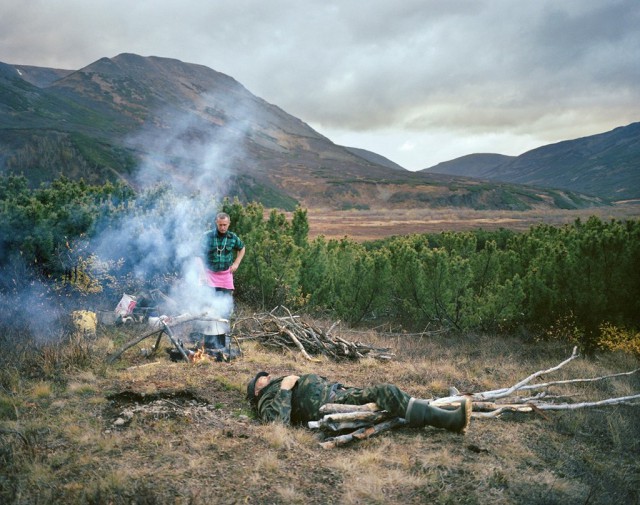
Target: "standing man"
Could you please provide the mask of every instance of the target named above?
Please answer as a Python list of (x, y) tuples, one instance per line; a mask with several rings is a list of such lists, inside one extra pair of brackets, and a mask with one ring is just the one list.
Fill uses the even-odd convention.
[(217, 291), (232, 294), (235, 288), (233, 279), (233, 275), (237, 270), (245, 254), (245, 245), (237, 235), (229, 230), (230, 218), (228, 214), (221, 212), (216, 215), (216, 228), (205, 233), (203, 241), (204, 264), (205, 268), (206, 284)]
[(212, 306), (217, 308), (218, 316), (223, 318), (227, 322), (219, 322), (203, 323), (199, 329), (204, 338), (203, 346), (208, 351), (226, 349), (227, 353), (231, 354), (230, 345), (229, 325), (228, 320), (233, 310), (233, 293), (235, 289), (233, 275), (237, 270), (245, 254), (245, 245), (237, 235), (229, 230), (231, 216), (221, 211), (216, 217), (216, 228), (205, 233), (202, 242), (202, 249), (204, 262), (203, 269), (203, 280), (205, 284), (214, 290), (216, 295), (221, 295), (217, 301), (212, 299)]

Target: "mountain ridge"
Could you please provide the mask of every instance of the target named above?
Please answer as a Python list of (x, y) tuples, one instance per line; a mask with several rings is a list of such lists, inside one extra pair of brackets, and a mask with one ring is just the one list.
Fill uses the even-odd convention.
[(486, 172), (516, 157), (510, 156), (494, 153), (473, 153), (445, 161), (420, 171), (424, 173), (438, 173), (450, 175), (457, 175), (476, 178), (482, 178)]
[(483, 164), (480, 155), (469, 155), (425, 169), (422, 173), (439, 173), (479, 178), (492, 181), (572, 190), (618, 201), (640, 198), (640, 121), (624, 126), (617, 127), (607, 132), (554, 143), (539, 147), (509, 159), (494, 158), (495, 163), (487, 162)]
[[(570, 208), (604, 204), (604, 200), (567, 191), (547, 190), (503, 183), (489, 184), (464, 177), (408, 172), (377, 154), (337, 145), (299, 119), (247, 91), (236, 79), (206, 67), (169, 58), (122, 53), (113, 58), (102, 58), (76, 71), (29, 68), (28, 80), (22, 77), (28, 67), (5, 65), (0, 81), (1, 111), (0, 172), (23, 173), (34, 183), (46, 182), (61, 174), (94, 182), (121, 179), (139, 189), (151, 184), (168, 183), (181, 191), (214, 191), (218, 195), (261, 201), (264, 205), (290, 209), (297, 205), (342, 209), (378, 207), (404, 208), (454, 205), (485, 209), (521, 209), (544, 206)], [(141, 177), (141, 166), (148, 170)]]

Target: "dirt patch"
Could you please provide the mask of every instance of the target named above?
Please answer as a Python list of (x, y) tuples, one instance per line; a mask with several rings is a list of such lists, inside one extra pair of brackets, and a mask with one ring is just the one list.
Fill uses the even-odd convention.
[(138, 425), (162, 419), (181, 419), (194, 425), (205, 424), (213, 426), (224, 426), (225, 412), (219, 409), (193, 392), (186, 390), (177, 390), (149, 394), (127, 391), (112, 394), (107, 396), (109, 403), (104, 412), (105, 421), (112, 429), (123, 429), (130, 425), (135, 418)]

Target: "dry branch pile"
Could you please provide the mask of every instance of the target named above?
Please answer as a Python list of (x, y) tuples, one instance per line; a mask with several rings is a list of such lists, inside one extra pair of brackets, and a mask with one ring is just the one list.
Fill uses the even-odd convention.
[[(640, 369), (592, 378), (581, 378), (534, 383), (535, 379), (558, 370), (578, 357), (577, 349), (574, 348), (572, 355), (561, 363), (548, 369), (535, 372), (512, 386), (496, 390), (474, 393), (462, 394), (452, 387), (451, 396), (433, 400), (432, 404), (441, 408), (458, 407), (464, 398), (472, 399), (472, 418), (495, 418), (506, 412), (536, 412), (541, 414), (546, 410), (567, 410), (625, 404), (640, 406), (640, 394), (594, 401), (587, 401), (570, 403), (557, 401), (563, 397), (550, 394), (548, 390), (554, 386), (570, 384), (593, 382), (632, 375), (638, 373)], [(318, 421), (308, 422), (308, 428), (322, 431), (327, 437), (319, 444), (324, 448), (332, 448), (370, 437), (387, 430), (406, 425), (406, 419), (391, 416), (385, 411), (379, 411), (376, 403), (359, 406), (355, 405), (325, 404), (319, 412), (325, 416)], [(532, 396), (527, 396), (529, 391), (539, 391)]]
[(390, 360), (393, 356), (389, 348), (377, 348), (361, 342), (349, 341), (337, 335), (332, 333), (339, 322), (333, 323), (329, 329), (325, 330), (306, 321), (297, 315), (292, 315), (290, 311), (283, 307), (279, 307), (268, 313), (258, 314), (238, 320), (234, 325), (234, 333), (249, 335), (238, 340), (258, 340), (263, 346), (285, 350), (297, 349), (305, 358), (311, 361), (319, 361), (312, 356), (323, 355), (333, 360), (338, 361), (347, 359), (356, 360), (367, 356), (382, 360)]

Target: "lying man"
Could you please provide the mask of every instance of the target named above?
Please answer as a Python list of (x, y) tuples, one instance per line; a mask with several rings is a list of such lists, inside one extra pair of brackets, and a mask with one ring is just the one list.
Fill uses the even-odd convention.
[(430, 401), (413, 398), (392, 384), (379, 384), (362, 389), (343, 386), (314, 374), (308, 374), (300, 376), (292, 375), (276, 378), (263, 371), (258, 373), (249, 383), (247, 389), (247, 398), (263, 422), (275, 421), (285, 424), (303, 424), (321, 419), (320, 407), (327, 403), (350, 404), (361, 405), (374, 402), (382, 409), (397, 417), (405, 418), (410, 426), (417, 427), (431, 426), (463, 434), (469, 424), (472, 408), (471, 400), (464, 399), (456, 410), (447, 410), (430, 405)]

